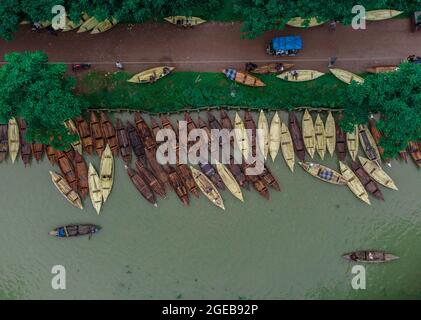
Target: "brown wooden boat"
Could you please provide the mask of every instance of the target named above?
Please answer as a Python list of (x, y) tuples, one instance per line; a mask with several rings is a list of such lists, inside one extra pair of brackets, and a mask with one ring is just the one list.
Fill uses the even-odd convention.
[[(247, 180), (251, 183), (257, 192), (263, 197), (269, 200), (270, 199), (270, 195), (265, 183), (256, 175), (247, 175), (246, 173), (246, 176)], [(244, 163), (242, 166), (243, 172), (247, 173), (246, 172), (246, 171), (249, 166), (248, 164)]]
[(384, 73), (395, 72), (399, 67), (396, 65), (385, 65), (383, 66), (376, 66), (367, 68), (366, 71), (370, 73)]
[(104, 135), (104, 138), (109, 146), (113, 155), (114, 156), (118, 156), (119, 151), (118, 147), (118, 143), (116, 135), (116, 131), (113, 126), (105, 112), (101, 112), (100, 115), (100, 119), (102, 131)]
[(399, 154), (400, 159), (404, 160), (406, 163), (408, 159), (408, 154), (406, 150), (402, 150), (404, 151), (400, 151)]
[(421, 167), (421, 151), (420, 144), (416, 142), (410, 142), (409, 141), (407, 150), (418, 167)]
[(147, 149), (145, 150), (146, 162), (148, 163), (149, 167), (154, 175), (160, 182), (163, 186), (164, 185), (169, 182), (168, 173), (165, 171), (163, 166), (158, 163), (156, 156), (156, 151), (154, 150)]
[(169, 165), (165, 165), (164, 168), (166, 172), (168, 175), (168, 180), (171, 186), (183, 204), (187, 206), (189, 205), (189, 198), (187, 190), (184, 184), (183, 183), (181, 178), (173, 167)]
[(1, 162), (6, 159), (6, 158), (8, 151), (8, 125), (6, 124), (0, 124), (0, 162)]
[(340, 161), (345, 161), (347, 152), (347, 148), (346, 135), (340, 127), (338, 123), (336, 121), (335, 125), (336, 129), (336, 150), (338, 157)]
[(41, 161), (43, 156), (44, 150), (45, 149), (43, 144), (37, 143), (32, 143), (32, 145), (31, 146), (33, 155), (37, 162)]
[(289, 70), (293, 68), (295, 64), (281, 63), (272, 63), (270, 64), (264, 65), (256, 68), (250, 71), (251, 73), (260, 74), (281, 73)]
[(355, 161), (353, 161), (351, 165), (352, 170), (364, 186), (367, 191), (377, 198), (381, 200), (384, 200), (383, 194), (379, 188), (377, 183), (372, 179), (362, 166)]
[(150, 116), (151, 124), (151, 129), (153, 136), (155, 139), (156, 142), (156, 136), (159, 130), (161, 130), (161, 128), (156, 118), (152, 116)]
[(192, 173), (190, 169), (186, 164), (178, 163), (177, 162), (176, 170), (178, 175), (182, 178), (183, 182), (187, 189), (191, 194), (197, 198), (198, 198), (200, 194), (196, 184), (193, 178)]
[(289, 128), (293, 142), (293, 144), (295, 152), (300, 160), (303, 161), (305, 160), (305, 149), (303, 137), (295, 114), (293, 111), (289, 111)]
[(54, 166), (56, 163), (57, 162), (56, 157), (56, 152), (54, 148), (52, 146), (48, 145), (46, 147), (46, 151), (47, 157), (50, 163)]
[(158, 195), (162, 198), (166, 198), (166, 193), (164, 185), (160, 183), (156, 177), (154, 176), (152, 172), (147, 169), (141, 161), (136, 161), (136, 168), (138, 172), (146, 183), (148, 184), (151, 190), (152, 190)]
[(271, 187), (275, 190), (277, 191), (281, 191), (280, 185), (279, 184), (276, 179), (271, 172), (267, 167), (264, 167), (264, 170), (260, 177), (266, 185)]
[(170, 120), (163, 114), (161, 114), (160, 117), (161, 124), (163, 129), (173, 130), (178, 140), (178, 130), (175, 130), (175, 129), (172, 124)]
[(96, 113), (92, 111), (91, 114), (91, 120), (90, 124), (91, 130), (91, 134), (93, 139), (94, 147), (98, 156), (101, 157), (105, 149), (105, 144), (104, 135), (101, 124)]
[(126, 128), (128, 137), (134, 153), (137, 159), (143, 161), (144, 163), (145, 159), (145, 149), (139, 134), (134, 126), (128, 121), (127, 122)]
[(83, 149), (90, 155), (94, 154), (93, 153), (94, 146), (90, 127), (88, 123), (82, 116), (78, 116), (76, 119), (77, 126), (82, 143)]
[(58, 165), (63, 175), (70, 186), (73, 190), (77, 192), (78, 188), (78, 182), (76, 173), (72, 163), (68, 158), (64, 152), (57, 150), (55, 152)]
[(79, 193), (83, 199), (85, 199), (89, 192), (88, 175), (88, 167), (82, 155), (80, 153), (76, 151), (75, 153), (74, 164), (75, 171), (78, 179), (78, 189)]
[(126, 164), (130, 164), (132, 156), (132, 150), (130, 144), (129, 138), (125, 127), (124, 127), (122, 122), (120, 119), (116, 119), (116, 135), (118, 143), (119, 150), (122, 158)]
[(378, 150), (381, 156), (383, 156), (384, 152), (384, 150), (380, 145), (380, 141), (382, 137), (382, 136), (379, 130), (377, 129), (376, 124), (376, 120), (372, 118), (370, 119), (369, 120), (369, 129), (374, 139), (376, 144), (377, 144)]
[(31, 143), (26, 142), (25, 137), (27, 128), (26, 125), (26, 121), (22, 118), (18, 118), (18, 123), (20, 132), (19, 137), (20, 137), (21, 155), (22, 160), (25, 166), (25, 167), (30, 164), (30, 160), (32, 155)]
[(126, 165), (126, 169), (129, 177), (136, 188), (139, 192), (147, 201), (151, 203), (156, 207), (157, 205), (155, 196), (149, 186), (137, 172)]
[(228, 79), (247, 86), (254, 87), (264, 87), (265, 85), (261, 80), (247, 73), (235, 70), (236, 69), (224, 69), (223, 68), (222, 73), (224, 73)]
[(64, 151), (64, 152), (69, 160), (72, 161), (74, 160), (75, 156), (75, 151), (72, 146), (71, 148), (70, 146), (70, 148)]
[(135, 122), (136, 127), (139, 133), (143, 143), (146, 149), (152, 149), (156, 148), (156, 141), (153, 134), (151, 130), (142, 117), (140, 113), (141, 112), (135, 112), (134, 116)]

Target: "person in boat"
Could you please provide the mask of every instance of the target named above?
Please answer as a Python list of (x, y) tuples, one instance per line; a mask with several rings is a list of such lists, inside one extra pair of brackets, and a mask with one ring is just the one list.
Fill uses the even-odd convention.
[(283, 72), (285, 68), (284, 69), (284, 64), (282, 63), (277, 63), (275, 67), (276, 71), (279, 72)]
[(250, 72), (258, 67), (257, 66), (257, 65), (253, 63), (249, 62), (247, 64), (246, 62), (245, 68), (246, 72)]
[(298, 80), (298, 78), (299, 74), (297, 70), (293, 70), (291, 74), (292, 74), (293, 79)]
[(149, 82), (152, 83), (156, 82), (157, 80), (157, 76), (156, 78), (155, 72), (154, 74), (150, 76)]
[(170, 73), (170, 69), (168, 67), (164, 67), (163, 70), (164, 75), (166, 75)]
[(358, 259), (358, 258), (355, 252), (354, 252), (350, 255), (350, 259), (353, 261), (357, 261)]
[(372, 252), (368, 252), (368, 260), (374, 260), (375, 258)]

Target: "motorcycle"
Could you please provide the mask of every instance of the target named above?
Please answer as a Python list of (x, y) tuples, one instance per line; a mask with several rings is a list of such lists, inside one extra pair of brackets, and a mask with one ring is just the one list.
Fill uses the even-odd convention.
[(82, 70), (86, 70), (90, 69), (91, 65), (90, 63), (81, 63), (79, 64), (72, 64), (72, 71), (74, 72)]

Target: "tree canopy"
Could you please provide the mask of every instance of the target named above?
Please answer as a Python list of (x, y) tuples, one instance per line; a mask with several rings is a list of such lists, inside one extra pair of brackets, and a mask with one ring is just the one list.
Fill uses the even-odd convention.
[(69, 134), (63, 123), (67, 119), (77, 117), (81, 112), (81, 100), (71, 92), (76, 83), (73, 78), (64, 76), (67, 67), (63, 64), (48, 64), (48, 58), (46, 54), (40, 51), (36, 52), (13, 53), (5, 55), (6, 64), (0, 68), (0, 123), (6, 123), (12, 117), (23, 117), (27, 123), (27, 131), (25, 139), (29, 142), (37, 142), (51, 145), (58, 149), (66, 149), (75, 138)]
[(385, 149), (385, 157), (394, 157), (399, 151), (404, 150), (410, 141), (421, 141), (421, 65), (417, 64), (402, 63), (397, 71), (390, 73), (384, 73), (367, 76), (364, 84), (358, 84), (354, 82), (345, 89), (342, 93), (341, 102), (344, 109), (344, 117), (341, 124), (344, 129), (348, 131), (352, 130), (353, 124), (366, 124), (371, 113), (381, 113), (381, 118), (377, 125), (378, 129), (382, 132), (384, 136), (381, 140), (380, 144)]

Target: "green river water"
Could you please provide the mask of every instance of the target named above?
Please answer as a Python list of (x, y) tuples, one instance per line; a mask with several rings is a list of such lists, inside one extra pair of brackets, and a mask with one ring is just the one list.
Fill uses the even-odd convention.
[[(85, 209), (81, 211), (68, 204), (51, 183), (49, 172), (51, 166), (46, 158), (39, 165), (33, 160), (30, 167), (25, 168), (19, 157), (17, 164), (12, 165), (10, 160), (0, 165), (0, 213), (0, 299), (297, 299), (318, 299), (421, 298), (421, 174), (411, 161), (407, 163), (394, 161), (388, 171), (399, 187), (399, 192), (383, 189), (386, 201), (382, 203), (371, 197), (372, 206), (368, 206), (358, 200), (347, 188), (326, 184), (310, 176), (297, 166), (294, 174), (289, 172), (281, 156), (270, 167), (282, 186), (282, 192), (271, 191), (271, 201), (265, 200), (254, 191), (245, 193), (245, 203), (241, 203), (227, 192), (223, 192), (226, 209), (225, 213), (212, 205), (203, 195), (198, 199), (192, 199), (190, 207), (184, 207), (173, 192), (154, 207), (141, 198), (128, 178), (121, 159), (116, 160), (115, 182), (112, 193), (99, 217), (95, 212), (89, 200), (85, 200)], [(400, 260), (390, 263), (366, 266), (367, 290), (355, 290), (351, 288), (352, 265), (341, 258), (341, 254), (357, 249), (383, 249), (400, 256)], [(77, 222), (89, 222), (101, 225), (103, 229), (89, 241), (87, 237), (59, 239), (48, 236), (48, 231), (59, 225)], [(51, 286), (53, 265), (63, 265), (66, 270), (66, 290), (53, 290)], [(337, 169), (337, 159), (328, 157), (323, 163)], [(94, 165), (99, 168), (99, 158), (94, 158)]]

